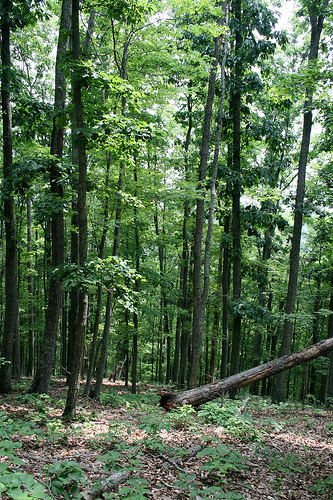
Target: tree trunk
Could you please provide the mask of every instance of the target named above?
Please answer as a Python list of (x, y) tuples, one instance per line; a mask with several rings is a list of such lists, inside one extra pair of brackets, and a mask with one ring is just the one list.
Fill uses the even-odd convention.
[[(234, 77), (235, 75), (236, 88), (233, 88), (231, 105), (233, 124), (233, 173), (234, 179), (232, 197), (232, 220), (233, 254), (232, 258), (233, 266), (232, 277), (233, 285), (233, 301), (235, 304), (240, 301), (241, 297), (241, 217), (240, 208), (241, 186), (241, 160), (240, 156), (241, 150), (241, 123), (240, 116), (241, 94), (239, 88), (239, 84), (242, 74), (242, 62), (238, 54), (242, 48), (241, 23), (241, 0), (234, 0), (233, 5), (233, 9), (238, 29), (236, 29), (235, 50), (236, 63)], [(235, 374), (239, 372), (240, 351), (241, 339), (241, 316), (234, 312), (232, 326), (232, 344), (230, 360), (230, 373)]]
[(28, 272), (28, 288), (29, 304), (28, 308), (29, 322), (28, 347), (28, 357), (26, 375), (29, 376), (33, 376), (35, 368), (35, 336), (34, 332), (35, 318), (34, 295), (33, 274), (32, 251), (32, 227), (31, 204), (31, 199), (32, 198), (28, 197), (27, 202), (27, 242), (28, 260), (27, 264)]
[[(313, 87), (306, 88), (306, 96), (304, 105), (303, 124), (303, 130), (298, 172), (298, 176), (295, 207), (293, 233), (290, 257), (290, 265), (288, 287), (283, 330), (283, 335), (279, 352), (279, 357), (288, 353), (290, 348), (293, 328), (293, 317), (295, 309), (297, 286), (302, 227), (304, 195), (305, 191), (306, 170), (312, 125)], [(311, 35), (310, 50), (308, 59), (309, 65), (318, 58), (319, 43), (324, 20), (324, 14), (322, 13), (318, 16), (313, 13), (317, 8), (314, 1), (308, 6), (311, 26)], [(273, 399), (276, 402), (283, 401), (285, 396), (286, 373), (282, 373), (276, 378)], [(322, 8), (326, 8), (329, 0), (323, 0)]]
[(12, 121), (10, 96), (11, 78), (10, 35), (10, 4), (9, 0), (4, 0), (2, 4), (1, 29), (1, 51), (2, 73), (1, 91), (2, 103), (3, 127), (3, 177), (7, 185), (7, 189), (3, 196), (4, 204), (5, 234), (6, 241), (5, 272), (5, 312), (4, 327), (1, 350), (1, 356), (5, 359), (6, 363), (0, 365), (0, 394), (11, 392), (11, 375), (12, 359), (15, 334), (18, 328), (19, 314), (19, 310), (17, 276), (17, 248), (14, 213), (14, 199), (12, 193), (10, 178), (12, 163)]
[[(75, 128), (78, 132), (76, 139), (78, 151), (79, 168), (78, 197), (77, 205), (78, 211), (79, 253), (79, 265), (83, 266), (87, 259), (88, 239), (86, 201), (87, 185), (87, 171), (86, 140), (82, 133), (84, 127), (83, 110), (83, 106), (81, 94), (81, 84), (79, 79), (74, 76), (77, 71), (75, 67), (73, 77), (73, 100)], [(88, 294), (84, 291), (80, 290), (78, 294), (78, 311), (77, 326), (74, 344), (74, 353), (65, 408), (62, 416), (66, 418), (71, 418), (75, 416), (80, 383), (81, 370), (84, 352), (85, 335), (86, 329), (88, 310)], [(73, 57), (74, 63), (80, 63), (80, 42), (79, 19), (79, 0), (72, 0), (72, 31)]]
[[(78, 317), (78, 306), (79, 300), (77, 288), (72, 288), (70, 292), (70, 308), (68, 318), (68, 346), (67, 369), (68, 376), (66, 382), (69, 383), (69, 376), (72, 370), (73, 359), (74, 355), (74, 348)], [(79, 261), (79, 249), (78, 226), (79, 226), (77, 200), (78, 187), (77, 180), (74, 180), (72, 186), (72, 211), (71, 226), (74, 230), (71, 230), (71, 263), (78, 265)], [(90, 14), (84, 42), (82, 60), (87, 57), (91, 40), (91, 37), (95, 20), (95, 11), (93, 8), (90, 13)], [(78, 151), (77, 145), (74, 139), (74, 123), (72, 123), (72, 160), (74, 179), (78, 175), (77, 168), (79, 164)], [(73, 82), (72, 84), (72, 95), (73, 93)]]
[[(139, 328), (137, 308), (139, 304), (138, 305), (138, 301), (135, 305), (135, 309), (133, 313), (133, 329), (132, 352), (132, 358), (131, 381), (131, 390), (132, 394), (136, 394), (137, 386), (137, 371), (138, 349), (138, 328)], [(135, 243), (135, 267), (138, 274), (140, 265), (140, 247), (139, 234), (138, 219), (137, 208), (134, 204), (134, 221)], [(136, 199), (138, 195), (137, 189), (138, 183), (137, 169), (137, 165), (135, 161), (134, 174), (135, 190), (134, 195)], [(138, 295), (139, 289), (139, 282), (136, 277), (135, 284), (135, 289)]]
[[(260, 324), (258, 324), (255, 331), (253, 343), (252, 356), (252, 367), (258, 366), (260, 364), (262, 347), (262, 340), (263, 326)], [(271, 234), (271, 230), (266, 228), (265, 235), (265, 239), (263, 249), (263, 253), (262, 258), (264, 262), (270, 258)], [(259, 293), (258, 302), (259, 307), (264, 307), (266, 300), (266, 286), (262, 285), (259, 289)], [(251, 388), (251, 394), (259, 394), (259, 383), (254, 383)], [(267, 277), (267, 268), (265, 271)]]
[[(61, 205), (63, 197), (63, 185), (61, 181), (62, 174), (58, 164), (63, 154), (63, 147), (64, 129), (58, 125), (57, 121), (60, 117), (60, 123), (65, 109), (66, 93), (66, 79), (60, 67), (63, 57), (67, 50), (71, 15), (71, 0), (63, 0), (57, 50), (55, 77), (55, 100), (54, 109), (58, 116), (54, 116), (51, 143), (51, 154), (54, 158), (51, 162), (50, 176), (51, 192)], [(51, 277), (48, 289), (48, 299), (45, 320), (45, 329), (41, 349), (41, 353), (34, 378), (29, 393), (48, 393), (52, 373), (62, 300), (62, 284), (56, 277)], [(64, 226), (62, 205), (58, 210), (52, 213), (51, 226), (51, 239), (52, 265), (54, 269), (64, 263)]]
[[(194, 299), (193, 308), (192, 354), (190, 375), (189, 380), (188, 387), (193, 389), (196, 385), (202, 349), (205, 308), (205, 294), (209, 292), (205, 287), (203, 296), (201, 290), (202, 240), (205, 208), (204, 191), (210, 146), (210, 134), (213, 104), (215, 95), (215, 86), (217, 69), (219, 61), (220, 50), (223, 38), (222, 33), (216, 40), (215, 44), (214, 59), (210, 72), (209, 79), (209, 83), (205, 111), (201, 150), (200, 154), (199, 177), (198, 191), (201, 191), (201, 197), (197, 199), (196, 220), (194, 243), (193, 294)], [(205, 285), (209, 284), (209, 267), (207, 261), (204, 272), (206, 278)], [(208, 256), (206, 251), (206, 260)]]
[[(189, 201), (185, 199), (184, 208), (182, 232), (182, 252), (180, 270), (180, 295), (179, 304), (181, 311), (177, 320), (177, 329), (179, 323), (180, 333), (180, 343), (179, 347), (180, 351), (179, 370), (177, 362), (177, 354), (175, 351), (174, 370), (173, 380), (175, 383), (178, 379), (178, 386), (182, 388), (185, 384), (187, 368), (188, 356), (189, 331), (188, 310), (188, 296), (187, 292), (188, 284), (189, 260), (188, 233), (189, 205)], [(187, 97), (188, 127), (184, 146), (185, 154), (184, 169), (185, 181), (189, 181), (188, 154), (193, 124), (193, 120), (192, 113), (193, 109), (192, 94), (190, 93)], [(190, 80), (189, 87), (190, 89), (193, 83)]]
[[(97, 342), (98, 336), (102, 302), (102, 286), (103, 285), (99, 284), (97, 290), (97, 295), (95, 315), (93, 330), (93, 337), (91, 345), (91, 350), (89, 362), (89, 366), (87, 376), (84, 392), (84, 396), (88, 396), (92, 377), (95, 365), (96, 356), (97, 348)], [(110, 196), (108, 196), (105, 202), (104, 211), (103, 230), (100, 245), (98, 257), (103, 260), (106, 241), (106, 238), (109, 225), (109, 208)], [(107, 152), (107, 173), (105, 185), (107, 191), (109, 184), (109, 174), (111, 163), (111, 153)]]
[(226, 214), (224, 218), (224, 231), (223, 254), (222, 283), (222, 332), (222, 350), (220, 374), (221, 378), (227, 378), (228, 364), (229, 338), (229, 301), (230, 279), (230, 247), (229, 243), (230, 223), (230, 215)]
[[(330, 406), (332, 405), (333, 399), (333, 352), (330, 352), (329, 357), (329, 369), (327, 387), (327, 394), (326, 398)], [(329, 308), (331, 313), (328, 318), (327, 336), (328, 340), (329, 338), (333, 338), (333, 293), (331, 293), (330, 299), (330, 303)], [(331, 282), (332, 290), (333, 288), (333, 279)]]
[(187, 404), (197, 407), (209, 401), (222, 397), (228, 392), (233, 391), (233, 392), (242, 387), (284, 371), (321, 356), (328, 354), (333, 348), (333, 338), (330, 338), (292, 354), (268, 362), (264, 364), (234, 375), (220, 381), (176, 394), (173, 393), (167, 388), (162, 389), (160, 403), (163, 408), (170, 410), (175, 407)]

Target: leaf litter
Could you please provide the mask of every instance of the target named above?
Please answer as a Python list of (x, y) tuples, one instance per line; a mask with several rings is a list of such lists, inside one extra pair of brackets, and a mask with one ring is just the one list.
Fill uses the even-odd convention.
[[(78, 421), (64, 422), (61, 417), (66, 388), (63, 380), (55, 380), (49, 395), (45, 399), (16, 392), (9, 396), (1, 396), (1, 411), (9, 415), (5, 423), (16, 421), (30, 424), (30, 432), (20, 431), (20, 425), (14, 425), (10, 440), (21, 445), (15, 449), (15, 456), (20, 460), (19, 471), (30, 475), (44, 485), (51, 498), (87, 498), (87, 492), (97, 488), (112, 475), (126, 471), (126, 481), (100, 493), (98, 498), (158, 499), (162, 500), (220, 498), (254, 500), (329, 500), (333, 499), (333, 414), (327, 409), (297, 404), (269, 405), (263, 399), (253, 396), (244, 411), (245, 417), (250, 416), (249, 434), (237, 433), (237, 422), (233, 432), (221, 425), (212, 425), (202, 420), (195, 412), (181, 417), (165, 413), (158, 405), (157, 386), (141, 386), (139, 397), (132, 396), (123, 384), (105, 382), (105, 392), (111, 396), (99, 402), (88, 399), (81, 399), (78, 409)], [(78, 483), (78, 493), (59, 496), (51, 492), (51, 480), (55, 473), (49, 471), (52, 464), (77, 463), (87, 479), (87, 484)], [(0, 456), (0, 464), (11, 460), (2, 452)], [(10, 499), (5, 490), (1, 498)], [(11, 471), (18, 470), (10, 462)]]

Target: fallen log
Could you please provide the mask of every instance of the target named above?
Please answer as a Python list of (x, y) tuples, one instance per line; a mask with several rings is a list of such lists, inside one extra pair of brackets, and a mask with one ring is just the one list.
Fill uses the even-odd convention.
[(213, 383), (178, 393), (174, 393), (168, 387), (164, 388), (160, 391), (161, 398), (160, 405), (168, 411), (173, 408), (187, 404), (197, 407), (211, 400), (221, 397), (229, 391), (238, 389), (296, 366), (326, 354), (333, 349), (333, 337), (294, 353), (268, 362), (258, 366)]
[(113, 474), (103, 481), (101, 485), (98, 488), (89, 490), (89, 489), (84, 490), (81, 494), (84, 500), (94, 500), (98, 498), (104, 498), (103, 495), (105, 493), (114, 490), (118, 486), (126, 482), (129, 478), (129, 473), (126, 471), (120, 471)]

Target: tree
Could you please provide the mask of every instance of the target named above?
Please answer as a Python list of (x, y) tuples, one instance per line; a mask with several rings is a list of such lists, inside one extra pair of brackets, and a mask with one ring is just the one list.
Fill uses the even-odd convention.
[[(78, 188), (78, 199), (77, 203), (78, 217), (79, 249), (79, 266), (84, 266), (87, 259), (88, 242), (86, 198), (87, 190), (87, 170), (86, 139), (84, 133), (84, 126), (83, 105), (81, 91), (82, 82), (80, 76), (80, 40), (79, 17), (79, 0), (72, 0), (72, 48), (74, 68), (73, 69), (73, 100), (76, 141), (78, 152), (79, 173)], [(63, 414), (64, 418), (71, 418), (75, 416), (80, 384), (82, 363), (83, 359), (85, 337), (88, 309), (88, 297), (87, 292), (84, 288), (79, 290), (78, 303), (77, 327), (74, 342), (74, 351), (66, 403)]]
[(1, 49), (2, 73), (1, 91), (2, 101), (3, 129), (3, 169), (4, 179), (8, 181), (7, 192), (4, 199), (4, 208), (6, 239), (6, 265), (5, 298), (5, 318), (4, 329), (1, 352), (5, 362), (0, 365), (0, 393), (6, 393), (11, 391), (11, 367), (15, 334), (18, 327), (18, 313), (17, 266), (17, 248), (15, 230), (14, 207), (14, 201), (11, 191), (10, 177), (12, 162), (12, 126), (10, 92), (10, 70), (11, 66), (10, 49), (10, 4), (9, 0), (3, 1), (3, 9), (1, 17), (1, 34), (2, 40)]
[[(202, 345), (205, 311), (205, 301), (202, 300), (201, 281), (202, 238), (203, 234), (205, 203), (203, 192), (197, 200), (195, 233), (194, 238), (193, 281), (193, 320), (191, 368), (188, 385), (191, 388), (195, 387), (197, 379), (200, 359), (202, 352)], [(206, 178), (207, 165), (210, 151), (210, 132), (213, 106), (215, 94), (215, 85), (217, 69), (219, 61), (221, 45), (223, 38), (223, 32), (215, 39), (215, 47), (212, 65), (210, 70), (206, 104), (204, 118), (200, 156), (198, 188), (199, 192), (203, 189)]]
[[(59, 166), (63, 153), (66, 92), (66, 80), (61, 65), (67, 49), (71, 16), (71, 0), (63, 0), (61, 14), (57, 50), (55, 74), (55, 96), (54, 107), (55, 113), (53, 124), (50, 153), (52, 157), (50, 170), (51, 194), (54, 198), (56, 207), (53, 212), (51, 222), (52, 265), (53, 269), (64, 264), (64, 239), (63, 202), (63, 186), (61, 170)], [(45, 329), (38, 366), (31, 386), (29, 390), (30, 393), (48, 393), (52, 372), (56, 343), (58, 333), (60, 312), (62, 304), (62, 282), (54, 275), (50, 281), (45, 323)]]
[[(287, 298), (286, 297), (285, 317), (283, 329), (283, 335), (279, 351), (279, 356), (283, 356), (289, 352), (292, 337), (293, 325), (293, 317), (295, 310), (298, 276), (302, 226), (306, 175), (306, 171), (311, 134), (313, 115), (312, 110), (313, 106), (314, 84), (306, 86), (306, 96), (304, 104), (302, 141), (299, 159), (297, 185), (294, 216), (293, 234), (290, 255), (290, 265)], [(326, 8), (328, 4), (328, 0), (324, 0), (319, 6), (316, 2), (311, 2), (305, 8), (308, 14), (311, 27), (311, 37), (308, 61), (309, 68), (313, 67), (313, 65), (318, 58), (319, 44), (324, 21)], [(276, 378), (273, 397), (274, 401), (282, 401), (285, 395), (286, 373), (282, 373)]]
[(199, 406), (208, 401), (222, 397), (228, 392), (233, 391), (233, 392), (242, 387), (287, 370), (291, 368), (321, 356), (327, 355), (333, 348), (333, 337), (294, 353), (277, 359), (234, 375), (220, 381), (200, 387), (175, 394), (166, 388), (161, 390), (161, 399), (160, 404), (167, 410), (186, 404), (190, 404), (195, 407)]

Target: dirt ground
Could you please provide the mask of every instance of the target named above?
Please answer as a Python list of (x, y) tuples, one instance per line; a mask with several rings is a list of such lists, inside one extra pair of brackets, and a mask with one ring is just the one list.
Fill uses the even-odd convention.
[[(141, 386), (138, 397), (130, 396), (122, 383), (105, 382), (106, 397), (99, 402), (81, 399), (78, 411), (79, 418), (74, 422), (62, 422), (61, 417), (66, 390), (63, 379), (53, 382), (49, 397), (32, 397), (19, 389), (9, 396), (0, 396), (1, 412), (6, 412), (9, 419), (19, 419), (23, 422), (33, 422), (38, 434), (15, 432), (10, 439), (23, 445), (15, 453), (22, 460), (19, 471), (28, 473), (47, 487), (49, 494), (55, 498), (66, 498), (52, 494), (50, 465), (73, 461), (79, 464), (87, 479), (87, 484), (80, 486), (80, 494), (85, 491), (84, 495), (117, 471), (127, 471), (127, 483), (131, 486), (127, 490), (121, 485), (104, 494), (104, 498), (145, 498), (156, 499), (219, 498), (259, 500), (333, 499), (333, 416), (331, 411), (324, 408), (287, 404), (278, 407), (263, 404), (259, 398), (251, 398), (243, 413), (251, 417), (250, 433), (237, 432), (237, 427), (231, 433), (220, 425), (206, 425), (195, 414), (174, 419), (158, 407), (157, 387)], [(216, 469), (213, 448), (222, 452)], [(6, 461), (6, 456), (0, 456), (0, 462)], [(167, 428), (163, 429), (163, 422), (168, 422)], [(3, 492), (2, 499), (10, 498)]]

